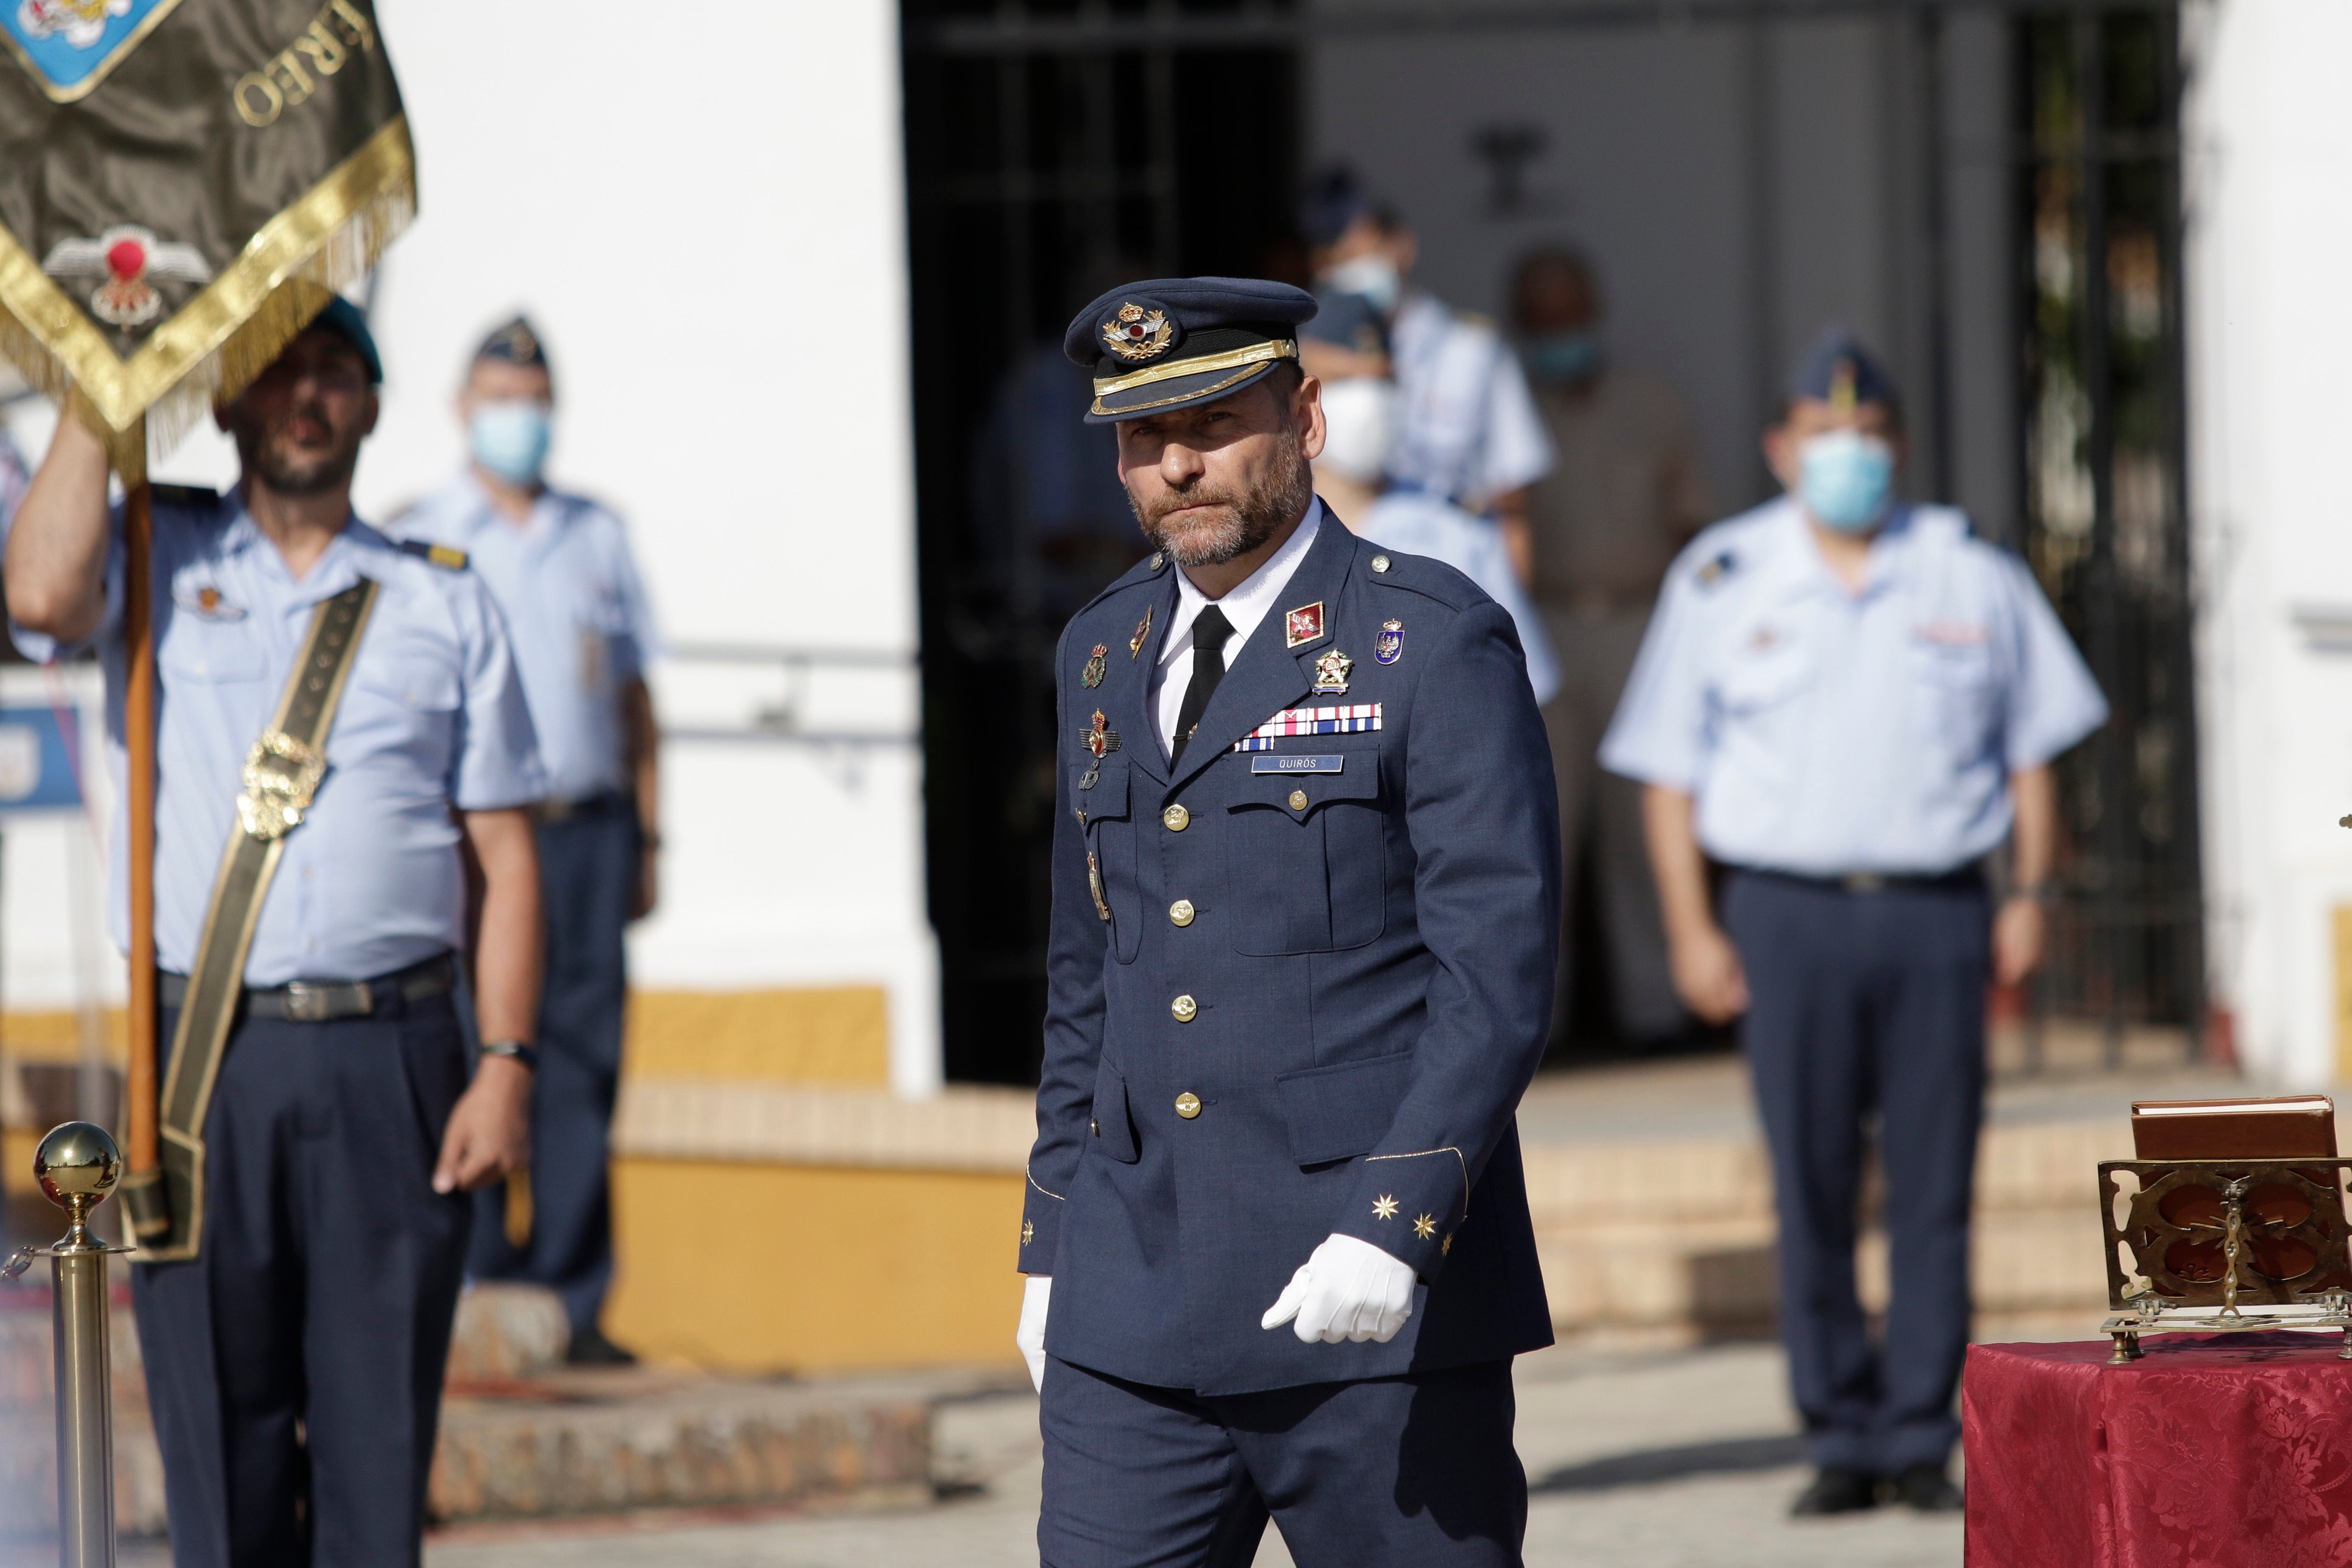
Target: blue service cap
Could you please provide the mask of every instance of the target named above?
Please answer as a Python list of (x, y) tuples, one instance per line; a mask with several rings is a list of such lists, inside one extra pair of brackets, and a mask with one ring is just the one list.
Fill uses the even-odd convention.
[(310, 324), (310, 328), (327, 330), (343, 338), (358, 350), (363, 361), (372, 384), (381, 384), (383, 379), (381, 357), (363, 312), (355, 304), (337, 294), (328, 305)]
[(1381, 214), (1381, 209), (1350, 167), (1343, 163), (1327, 166), (1309, 179), (1302, 194), (1297, 217), (1300, 235), (1310, 246), (1326, 246), (1335, 244), (1358, 219)]
[(526, 368), (534, 368), (551, 372), (551, 366), (546, 355), (542, 339), (526, 317), (519, 314), (492, 330), (477, 348), (473, 361), (498, 361)]
[(1878, 403), (1893, 409), (1900, 404), (1894, 383), (1878, 362), (1849, 330), (1838, 325), (1826, 329), (1791, 374), (1787, 388), (1790, 396), (1834, 402), (1849, 396), (1853, 403)]
[(1309, 323), (1302, 327), (1299, 336), (1363, 354), (1387, 354), (1391, 349), (1385, 316), (1370, 299), (1361, 294), (1328, 290), (1316, 295), (1318, 311)]
[(1297, 359), (1297, 327), (1317, 315), (1315, 297), (1291, 285), (1259, 279), (1206, 277), (1141, 281), (1106, 293), (1073, 318), (1065, 338), (1065, 352), (1073, 362), (1093, 371), (1095, 397), (1085, 422), (1098, 425), (1221, 399), (1242, 390), (1269, 373), (1276, 363)]

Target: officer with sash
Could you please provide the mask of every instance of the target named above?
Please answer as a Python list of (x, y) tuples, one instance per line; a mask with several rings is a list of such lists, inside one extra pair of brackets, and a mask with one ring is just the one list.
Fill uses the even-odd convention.
[[(140, 1242), (131, 1281), (151, 1403), (163, 1458), (173, 1557), (181, 1568), (270, 1568), (314, 1560), (355, 1568), (417, 1563), (440, 1390), (476, 1188), (502, 1177), (524, 1157), (540, 968), (540, 885), (529, 806), (544, 793), (530, 717), (499, 612), (455, 551), (396, 543), (351, 515), (350, 489), (360, 446), (376, 422), (381, 363), (361, 315), (339, 300), (216, 418), (236, 441), (243, 476), (231, 494), (155, 487), (152, 577), (161, 688), (154, 896), (162, 986), (163, 1180), (127, 1195)], [(107, 455), (68, 413), (6, 538), (5, 588), (16, 645), (35, 659), (94, 646), (107, 669), (116, 800), (123, 800), (124, 551), (109, 517)], [(467, 850), (484, 877), (469, 959), (485, 1045), (471, 1082), (453, 1001), (457, 952), (467, 946)], [(116, 819), (112, 916), (118, 941), (128, 936), (123, 823)]]
[(1509, 615), (1454, 570), (1353, 536), (1314, 497), (1307, 466), (1325, 439), (1318, 383), (1297, 366), (1297, 326), (1315, 314), (1313, 297), (1283, 284), (1215, 277), (1141, 281), (1103, 296), (1069, 326), (1066, 351), (1095, 375), (1089, 422), (1115, 426), (1121, 476), (1154, 552), (1072, 621), (1058, 653), (1059, 761), (1044, 1062), (1018, 1258), (1028, 1278), (1018, 1339), (1041, 1388), (1045, 1460), (1041, 1558), (1054, 1566), (1249, 1563), (1271, 1511), (1301, 1561), (1378, 1564), (1517, 1564), (1528, 1497), (1512, 1441), (1511, 1357), (1551, 1342), (1513, 1119), (1549, 1028), (1560, 887), (1550, 754)]
[[(1599, 757), (1605, 768), (1639, 782), (1677, 990), (1696, 1015), (1719, 1024), (1738, 1016), (1775, 1176), (1782, 1338), (1817, 1474), (1793, 1508), (1807, 1516), (1870, 1509), (1884, 1494), (1925, 1512), (1962, 1506), (1945, 1465), (1959, 1428), (1951, 1407), (1968, 1340), (1969, 1217), (1985, 1077), (1987, 981), (2017, 984), (2041, 962), (2057, 824), (2051, 762), (2104, 722), (2107, 706), (2022, 560), (1971, 535), (1967, 517), (1948, 507), (1904, 504), (1892, 491), (1904, 444), (1895, 386), (1860, 343), (1832, 329), (1798, 368), (1764, 453), (1787, 494), (1701, 532), (1674, 564)], [(1856, 1211), (1866, 1124), (1876, 1113), (1894, 1288), (1882, 1339), (1873, 1340), (1855, 1291)], [(2009, 840), (2009, 895), (1992, 905), (1982, 862)], [(1717, 915), (1707, 862), (1730, 868)]]
[(471, 462), (451, 485), (394, 520), (395, 534), (462, 549), (498, 601), (509, 627), (547, 775), (548, 794), (536, 811), (548, 953), (537, 1040), (541, 1057), (532, 1101), (533, 1155), (528, 1174), (480, 1195), (468, 1268), (478, 1278), (532, 1280), (559, 1291), (571, 1322), (569, 1360), (578, 1364), (624, 1364), (635, 1358), (604, 1336), (598, 1322), (612, 1271), (607, 1135), (616, 1097), (626, 998), (625, 927), (653, 906), (659, 852), (656, 727), (644, 670), (656, 633), (621, 519), (592, 499), (551, 489), (542, 479), (555, 408), (551, 368), (539, 332), (520, 316), (493, 330), (477, 350), (458, 402)]

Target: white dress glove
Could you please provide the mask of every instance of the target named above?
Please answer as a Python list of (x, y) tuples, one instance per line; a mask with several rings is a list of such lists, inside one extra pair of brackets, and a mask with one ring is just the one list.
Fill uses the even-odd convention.
[(1045, 1363), (1045, 1339), (1051, 1285), (1051, 1276), (1031, 1275), (1026, 1278), (1023, 1302), (1015, 1336), (1016, 1343), (1027, 1365), (1034, 1387), (1042, 1394), (1042, 1379)]
[(1270, 1330), (1295, 1319), (1294, 1331), (1302, 1343), (1389, 1343), (1411, 1316), (1415, 1273), (1412, 1267), (1379, 1248), (1351, 1236), (1334, 1232), (1313, 1251), (1262, 1319), (1262, 1328)]

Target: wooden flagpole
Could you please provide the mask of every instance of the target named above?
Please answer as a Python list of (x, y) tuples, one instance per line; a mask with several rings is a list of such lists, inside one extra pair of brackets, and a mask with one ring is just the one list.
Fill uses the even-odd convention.
[(152, 591), (152, 487), (146, 473), (146, 419), (142, 413), (128, 436), (141, 460), (136, 482), (126, 485), (124, 636), (126, 662), (125, 722), (128, 770), (129, 989), (129, 1058), (126, 1082), (129, 1174), (134, 1176), (160, 1169), (157, 964), (154, 930), (154, 877), (157, 777), (156, 672)]

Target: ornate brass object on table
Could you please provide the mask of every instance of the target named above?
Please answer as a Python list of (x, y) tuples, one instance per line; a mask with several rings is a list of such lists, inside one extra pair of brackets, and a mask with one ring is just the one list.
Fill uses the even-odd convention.
[(110, 1568), (116, 1563), (108, 1308), (107, 1255), (129, 1249), (107, 1245), (89, 1234), (89, 1213), (113, 1191), (122, 1172), (122, 1157), (111, 1135), (92, 1123), (70, 1122), (50, 1130), (37, 1150), (34, 1171), (42, 1192), (68, 1214), (68, 1232), (52, 1246), (19, 1249), (0, 1269), (0, 1278), (15, 1279), (38, 1256), (49, 1256), (53, 1265), (53, 1341), (61, 1568)]
[[(2111, 1316), (2101, 1328), (2115, 1338), (2114, 1365), (2138, 1358), (2140, 1335), (2155, 1332), (2333, 1328), (2344, 1333), (2343, 1358), (2352, 1359), (2352, 1266), (2340, 1174), (2352, 1161), (2329, 1157), (2200, 1161), (2105, 1161), (2098, 1167)], [(2124, 1223), (2117, 1223), (2118, 1172), (2138, 1179)], [(2127, 1276), (2120, 1254), (2128, 1247), (2136, 1267)]]

